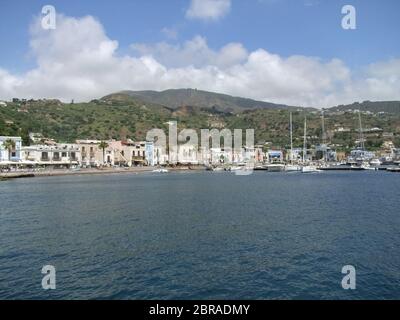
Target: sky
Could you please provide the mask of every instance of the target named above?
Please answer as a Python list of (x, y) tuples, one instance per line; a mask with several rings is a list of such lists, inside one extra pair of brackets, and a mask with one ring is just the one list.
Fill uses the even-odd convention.
[[(163, 90), (173, 88), (195, 88), (278, 103), (319, 108), (365, 100), (400, 100), (400, 1), (396, 0), (146, 0), (91, 0), (79, 1), (0, 0), (0, 99), (23, 98), (56, 98), (66, 101), (87, 101), (121, 90)], [(43, 29), (42, 24), (42, 8), (51, 4), (57, 12), (55, 29)], [(342, 28), (342, 7), (351, 4), (355, 9), (356, 29)]]

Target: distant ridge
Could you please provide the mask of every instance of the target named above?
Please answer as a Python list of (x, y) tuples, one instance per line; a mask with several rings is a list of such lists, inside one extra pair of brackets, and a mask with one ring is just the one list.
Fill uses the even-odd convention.
[(190, 106), (205, 109), (212, 109), (223, 112), (229, 112), (234, 113), (241, 112), (245, 110), (260, 109), (293, 109), (297, 107), (254, 100), (252, 99), (238, 97), (234, 97), (229, 95), (193, 89), (171, 89), (164, 91), (123, 91), (111, 94), (102, 98), (102, 100), (109, 100), (118, 97), (118, 100), (122, 100), (124, 95), (128, 101), (131, 98), (135, 98), (148, 103), (162, 105), (171, 109), (175, 109), (186, 106)]
[(341, 105), (330, 108), (329, 109), (330, 112), (354, 110), (367, 111), (374, 113), (385, 112), (385, 113), (400, 114), (400, 101), (365, 101), (363, 102), (357, 102), (347, 105)]

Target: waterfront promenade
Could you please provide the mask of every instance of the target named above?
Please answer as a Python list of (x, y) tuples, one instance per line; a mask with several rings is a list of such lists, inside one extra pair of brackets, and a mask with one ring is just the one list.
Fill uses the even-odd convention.
[[(32, 170), (20, 171), (4, 172), (0, 173), (0, 179), (14, 179), (18, 178), (41, 177), (61, 176), (86, 175), (96, 175), (119, 174), (136, 174), (153, 172), (157, 168), (153, 167), (131, 167), (129, 168), (88, 168), (86, 169), (82, 168), (78, 170), (63, 169), (41, 170)], [(168, 168), (168, 170), (173, 171), (202, 170), (204, 169), (201, 167), (197, 167), (179, 166), (181, 167)]]

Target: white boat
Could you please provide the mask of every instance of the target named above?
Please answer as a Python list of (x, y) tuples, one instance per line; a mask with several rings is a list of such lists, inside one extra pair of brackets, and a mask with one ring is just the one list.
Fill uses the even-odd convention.
[(267, 165), (267, 168), (269, 172), (281, 172), (285, 171), (285, 165), (283, 164), (271, 164)]
[(167, 173), (170, 171), (167, 169), (160, 169), (162, 168), (154, 170), (152, 171), (155, 173)]
[(366, 162), (367, 163), (363, 163), (361, 166), (362, 169), (365, 170), (377, 171), (379, 169), (376, 167), (370, 166), (370, 164)]
[(301, 172), (304, 173), (312, 173), (323, 172), (320, 170), (315, 166), (310, 165), (306, 165), (301, 168)]
[(382, 164), (380, 160), (378, 159), (372, 159), (369, 164), (372, 166), (375, 166), (376, 167), (381, 165)]
[(213, 167), (209, 170), (213, 171), (217, 171), (216, 172), (220, 171), (224, 171), (226, 170), (222, 167)]
[(239, 171), (243, 169), (243, 167), (239, 166), (232, 166), (228, 168), (227, 171)]
[(294, 159), (293, 156), (293, 125), (292, 112), (290, 112), (290, 151), (289, 164), (285, 165), (284, 171), (289, 172), (297, 172), (301, 171), (301, 167), (297, 165), (293, 164)]
[(297, 165), (286, 165), (285, 167), (285, 171), (288, 172), (297, 172), (301, 171), (301, 167)]

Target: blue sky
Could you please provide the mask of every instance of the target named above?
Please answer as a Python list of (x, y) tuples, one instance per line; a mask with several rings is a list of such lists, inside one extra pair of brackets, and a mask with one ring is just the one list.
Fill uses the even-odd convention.
[[(182, 50), (186, 42), (201, 36), (209, 50), (217, 52), (230, 43), (239, 43), (250, 54), (260, 49), (284, 59), (299, 55), (306, 57), (320, 59), (321, 63), (327, 63), (333, 59), (340, 60), (354, 77), (359, 77), (358, 73), (372, 64), (399, 59), (400, 47), (399, 35), (400, 27), (400, 0), (346, 0), (206, 0), (229, 2), (230, 8), (214, 19), (205, 17), (189, 17), (188, 11), (193, 3), (189, 0), (130, 0), (101, 1), (89, 0), (48, 1), (28, 0), (0, 0), (0, 40), (3, 45), (0, 54), (0, 68), (11, 77), (21, 77), (38, 66), (38, 52), (33, 53), (29, 43), (33, 36), (28, 30), (40, 14), (42, 6), (49, 4), (54, 6), (59, 14), (76, 19), (86, 16), (90, 16), (103, 27), (105, 36), (110, 40), (119, 41), (112, 56), (122, 57), (126, 55), (137, 57), (139, 53), (132, 49), (132, 44), (142, 44), (148, 47), (140, 52), (152, 55), (166, 67), (175, 66), (173, 62), (169, 65), (168, 52), (161, 53), (154, 46), (161, 43), (166, 43), (177, 50)], [(345, 30), (341, 28), (341, 8), (346, 4), (352, 4), (357, 9), (357, 30)], [(253, 94), (253, 98), (267, 99), (284, 102), (278, 95), (271, 94), (264, 97)], [(333, 79), (332, 90), (336, 90), (336, 80)], [(228, 93), (234, 94), (236, 90), (227, 88)], [(200, 69), (207, 65), (195, 66)], [(324, 94), (337, 94), (332, 91)], [(160, 86), (154, 85), (163, 89), (165, 85)]]

